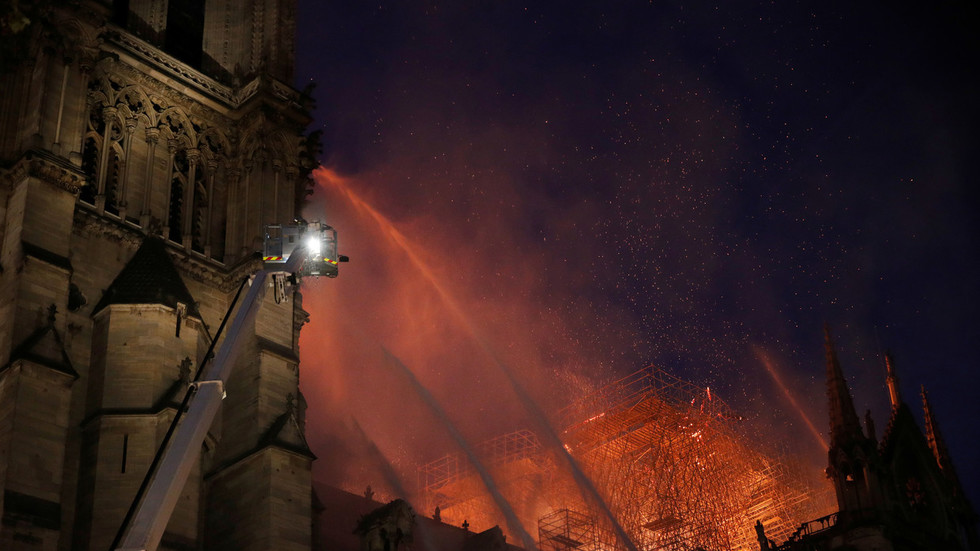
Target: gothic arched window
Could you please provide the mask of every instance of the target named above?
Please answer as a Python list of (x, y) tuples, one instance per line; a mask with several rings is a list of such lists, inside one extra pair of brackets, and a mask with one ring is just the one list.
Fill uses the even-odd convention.
[(169, 209), (167, 218), (169, 231), (168, 237), (170, 240), (178, 243), (182, 241), (182, 215), (183, 197), (186, 180), (186, 174), (189, 167), (185, 150), (182, 150), (177, 152), (174, 158), (173, 175), (170, 188)]
[(107, 161), (104, 192), (105, 196), (105, 210), (115, 215), (119, 215), (119, 203), (121, 198), (117, 197), (122, 175), (122, 161), (119, 153), (114, 147), (110, 149)]

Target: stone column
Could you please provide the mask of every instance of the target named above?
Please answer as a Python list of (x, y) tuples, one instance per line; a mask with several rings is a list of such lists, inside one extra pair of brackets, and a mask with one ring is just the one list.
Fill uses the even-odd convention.
[[(72, 118), (63, 125), (62, 133), (68, 133), (63, 139), (63, 152), (75, 165), (80, 166), (82, 161), (82, 152), (84, 145), (84, 136), (87, 130), (86, 121), (89, 115), (90, 108), (86, 94), (68, 94), (69, 108), (68, 115)], [(96, 62), (90, 51), (84, 50), (79, 51), (78, 70), (70, 86), (87, 86)]]
[(254, 164), (252, 160), (248, 160), (243, 164), (246, 172), (243, 184), (242, 224), (241, 225), (242, 237), (241, 255), (242, 259), (250, 253), (249, 231), (250, 197), (250, 190)]
[(225, 170), (225, 182), (227, 193), (225, 208), (226, 209), (225, 228), (225, 236), (224, 251), (226, 264), (231, 260), (229, 256), (234, 255), (236, 243), (234, 241), (240, 233), (237, 231), (240, 217), (237, 205), (239, 194), (238, 188), (241, 182), (241, 170), (237, 167), (227, 167)]
[(194, 206), (193, 201), (196, 182), (196, 176), (197, 166), (200, 159), (200, 151), (195, 148), (186, 150), (189, 168), (186, 189), (184, 190), (183, 223), (182, 239), (184, 248), (190, 250), (192, 246), (193, 238), (192, 234), (193, 230), (192, 220), (194, 211)]
[(125, 221), (128, 202), (126, 198), (126, 190), (129, 178), (131, 162), (132, 141), (138, 121), (134, 118), (127, 118), (125, 121), (125, 131), (126, 129), (124, 155), (125, 169), (120, 178), (118, 194), (118, 211), (120, 219)]
[(211, 258), (211, 233), (213, 220), (214, 188), (214, 181), (218, 165), (217, 161), (210, 159), (207, 163), (207, 205), (205, 225), (203, 229), (203, 235), (204, 253), (207, 258)]
[(294, 165), (290, 165), (285, 169), (286, 180), (288, 187), (286, 211), (286, 219), (282, 223), (291, 223), (294, 218), (298, 217), (299, 213), (295, 212), (295, 189), (296, 183), (299, 173), (298, 168)]
[(291, 221), (288, 220), (284, 221), (280, 220), (279, 208), (280, 200), (279, 202), (281, 176), (283, 167), (282, 161), (278, 159), (272, 161), (273, 175), (273, 202), (271, 216), (267, 215), (267, 222), (271, 224), (287, 223)]
[(159, 129), (154, 127), (149, 127), (145, 129), (145, 139), (147, 143), (147, 160), (145, 169), (143, 202), (140, 213), (140, 224), (143, 229), (144, 233), (148, 233), (151, 216), (151, 200), (153, 184), (153, 165), (155, 158), (155, 153), (156, 145), (159, 139)]
[(166, 239), (169, 239), (170, 233), (170, 226), (171, 212), (174, 207), (171, 203), (172, 195), (173, 171), (177, 149), (179, 142), (175, 139), (168, 139), (168, 146), (169, 159), (165, 189), (166, 189), (165, 202), (167, 206), (164, 215), (164, 219), (163, 234)]
[(100, 214), (104, 213), (105, 205), (105, 194), (106, 172), (111, 144), (112, 128), (115, 122), (117, 111), (116, 107), (107, 106), (103, 108), (103, 118), (104, 124), (102, 144), (100, 153), (99, 168), (97, 176), (98, 182), (97, 192), (95, 204), (97, 210)]
[(63, 57), (64, 64), (58, 106), (58, 111), (56, 121), (53, 145), (57, 147), (56, 153), (61, 153), (61, 146), (60, 139), (66, 99), (66, 93), (71, 63), (73, 61), (71, 57)]

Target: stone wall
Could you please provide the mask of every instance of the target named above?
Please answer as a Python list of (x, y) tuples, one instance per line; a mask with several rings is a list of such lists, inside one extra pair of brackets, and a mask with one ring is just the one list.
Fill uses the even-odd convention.
[[(284, 83), (291, 79), (294, 0), (257, 0), (248, 2), (208, 1), (203, 48), (213, 71), (188, 66), (159, 49), (167, 19), (167, 2), (129, 2), (141, 27), (128, 32), (109, 2), (51, 3), (43, 17), (44, 33), (29, 31), (29, 60), (0, 77), (0, 170), (0, 516), (0, 549), (101, 550), (109, 546), (188, 386), (185, 378), (204, 362), (207, 350), (240, 282), (260, 266), (250, 257), (261, 240), (263, 223), (292, 221), (297, 187), (306, 185), (300, 152), (306, 120), (297, 92)], [(306, 317), (297, 301), (276, 303), (269, 294), (248, 334), (225, 400), (167, 528), (161, 549), (198, 549), (204, 541), (222, 541), (230, 529), (240, 549), (309, 549), (311, 455), (298, 427), (298, 323)], [(168, 256), (193, 299), (193, 315), (180, 315), (172, 304), (154, 301), (96, 306), (148, 236), (163, 236)], [(170, 221), (180, 225), (181, 240), (166, 241)]]

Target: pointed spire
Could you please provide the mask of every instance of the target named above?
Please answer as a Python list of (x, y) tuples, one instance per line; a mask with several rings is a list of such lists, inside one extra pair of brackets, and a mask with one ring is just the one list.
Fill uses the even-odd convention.
[(928, 399), (928, 394), (923, 384), (920, 389), (922, 399), (926, 429), (926, 436), (927, 442), (935, 457), (943, 473), (952, 486), (954, 498), (965, 498), (964, 490), (953, 465), (951, 457), (939, 429), (938, 424)]
[(923, 384), (920, 388), (923, 407), (925, 425), (926, 439), (929, 446), (934, 455), (939, 466), (947, 477), (954, 481), (958, 482), (955, 471), (953, 467), (950, 455), (941, 434), (930, 403), (928, 399), (928, 394)]
[(831, 335), (829, 325), (825, 324), (825, 346), (827, 369), (827, 389), (831, 430), (831, 448), (835, 448), (848, 441), (859, 439), (863, 437), (860, 424), (847, 383), (842, 371)]
[(886, 353), (885, 356), (886, 372), (887, 370), (886, 383), (888, 388), (891, 405), (893, 410), (897, 409), (902, 403), (897, 374), (894, 367), (894, 359), (890, 353)]
[(877, 439), (875, 425), (871, 414), (871, 410), (867, 409), (865, 416), (865, 425), (868, 438), (874, 442), (877, 442)]

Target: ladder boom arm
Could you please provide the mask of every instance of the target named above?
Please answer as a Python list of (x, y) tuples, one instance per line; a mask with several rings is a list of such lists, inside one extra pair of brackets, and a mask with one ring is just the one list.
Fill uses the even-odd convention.
[[(173, 436), (124, 536), (117, 551), (155, 551), (193, 467), (199, 458), (201, 447), (224, 396), (224, 388), (245, 337), (244, 328), (251, 327), (261, 304), (270, 270), (263, 269), (255, 274), (250, 288), (233, 321), (217, 355), (202, 379), (193, 384), (196, 388), (185, 413)], [(295, 273), (307, 257), (305, 247), (298, 247), (288, 260), (284, 268), (275, 272)]]

